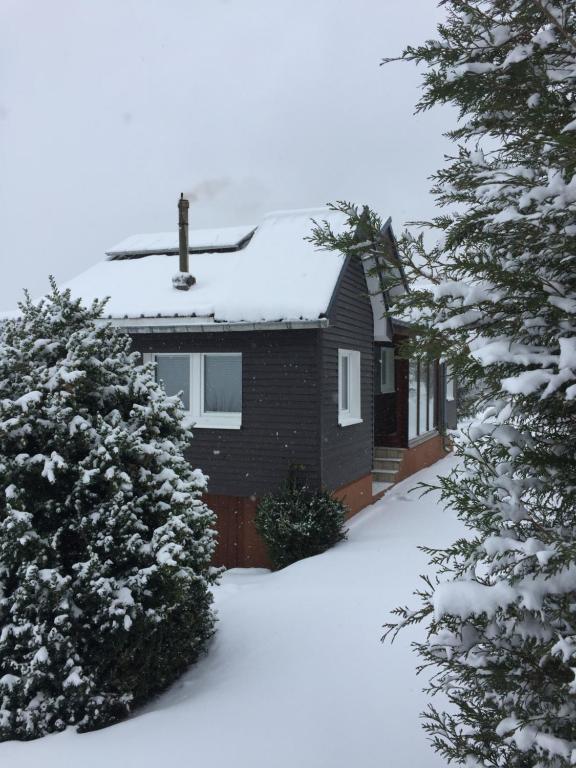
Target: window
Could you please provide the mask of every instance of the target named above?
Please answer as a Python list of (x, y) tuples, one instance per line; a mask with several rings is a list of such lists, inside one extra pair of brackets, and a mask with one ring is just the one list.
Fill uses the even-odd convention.
[(145, 362), (152, 360), (156, 362), (156, 380), (161, 381), (168, 395), (180, 395), (184, 407), (193, 419), (196, 427), (238, 429), (241, 425), (242, 399), (242, 355), (238, 353), (195, 353), (191, 354), (169, 354), (145, 355)]
[(380, 393), (395, 393), (395, 366), (394, 349), (391, 347), (379, 347)]
[(355, 350), (338, 349), (338, 425), (345, 426), (361, 423), (361, 391), (360, 352)]
[(242, 381), (241, 354), (206, 354), (202, 356), (203, 368), (203, 386), (202, 409), (204, 413), (241, 413)]
[(436, 429), (436, 405), (437, 399), (436, 376), (437, 366), (436, 361), (421, 361), (411, 360), (409, 366), (409, 403), (408, 436), (410, 440), (425, 434), (432, 432)]
[(409, 418), (408, 429), (408, 436), (410, 440), (418, 435), (418, 362), (414, 360), (409, 360), (409, 381), (408, 386), (409, 390), (408, 399), (408, 414)]
[(339, 410), (345, 413), (349, 413), (349, 377), (350, 373), (349, 356), (343, 354), (340, 359), (340, 403)]
[(436, 373), (436, 367), (433, 363), (428, 366), (428, 387), (427, 391), (428, 399), (428, 412), (427, 431), (434, 430), (437, 426), (436, 419), (436, 404), (437, 400), (436, 387), (437, 380)]
[(156, 373), (157, 380), (163, 382), (166, 392), (170, 395), (180, 394), (185, 410), (190, 411), (190, 355), (167, 355), (158, 355), (156, 361), (157, 364)]
[(418, 379), (419, 391), (418, 404), (419, 408), (418, 415), (418, 432), (420, 435), (426, 433), (428, 430), (427, 426), (428, 412), (427, 406), (428, 400), (428, 366), (426, 363), (420, 362)]
[(449, 401), (455, 401), (455, 385), (452, 368), (450, 366), (446, 366), (446, 399)]

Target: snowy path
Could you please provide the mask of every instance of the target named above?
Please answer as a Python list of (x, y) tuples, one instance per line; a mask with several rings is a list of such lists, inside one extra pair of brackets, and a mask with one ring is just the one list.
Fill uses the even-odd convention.
[(418, 713), (426, 703), (414, 671), (416, 658), (408, 648), (417, 631), (404, 632), (392, 646), (378, 642), (390, 608), (410, 600), (411, 591), (426, 568), (426, 558), (415, 548), (419, 544), (441, 545), (449, 542), (462, 531), (451, 513), (443, 511), (431, 495), (419, 500), (416, 494), (406, 495), (417, 479), (430, 478), (451, 468), (453, 460), (449, 458), (394, 488), (391, 494), (353, 519), (348, 540), (323, 555), (299, 563), (275, 574), (253, 570), (229, 571), (215, 593), (221, 621), (210, 654), (165, 695), (129, 721), (101, 731), (79, 735), (72, 731), (26, 743), (9, 742), (0, 745), (0, 765), (12, 768), (154, 768), (161, 766), (196, 766), (254, 768), (435, 768), (444, 763), (430, 750), (420, 727)]

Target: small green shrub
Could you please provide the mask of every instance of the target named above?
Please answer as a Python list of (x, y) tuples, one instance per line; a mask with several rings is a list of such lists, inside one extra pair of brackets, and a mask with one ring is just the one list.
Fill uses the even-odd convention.
[(289, 483), (278, 493), (264, 497), (258, 507), (255, 520), (257, 529), (267, 545), (271, 559), (278, 569), (302, 559), (325, 551), (346, 537), (344, 526), (347, 509), (343, 503), (333, 497), (326, 491), (316, 491)]

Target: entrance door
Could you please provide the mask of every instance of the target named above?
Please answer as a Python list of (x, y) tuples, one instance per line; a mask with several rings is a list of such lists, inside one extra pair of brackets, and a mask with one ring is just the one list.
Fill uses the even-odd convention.
[(402, 429), (402, 410), (399, 395), (399, 381), (402, 375), (402, 361), (396, 360), (394, 347), (390, 344), (377, 343), (375, 347), (374, 374), (374, 441), (376, 446), (400, 446)]

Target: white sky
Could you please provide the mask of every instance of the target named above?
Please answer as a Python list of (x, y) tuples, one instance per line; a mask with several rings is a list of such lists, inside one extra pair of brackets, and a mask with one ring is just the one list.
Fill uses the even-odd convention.
[(379, 67), (381, 59), (432, 36), (440, 14), (434, 0), (49, 0), (0, 0), (0, 310), (14, 307), (25, 286), (35, 295), (46, 289), (48, 273), (63, 282), (102, 258), (104, 250), (129, 234), (169, 230), (177, 227), (177, 200), (181, 191), (192, 193), (191, 227), (257, 222), (263, 211), (314, 206), (341, 198), (372, 205), (385, 217), (392, 215), (397, 234), (407, 220), (430, 217), (434, 210), (427, 177), (441, 164), (449, 143), (440, 135), (449, 128), (453, 114), (446, 109), (413, 116), (422, 73), (406, 63)]

